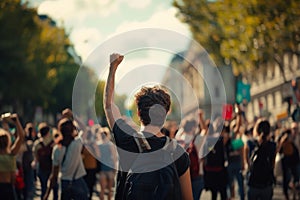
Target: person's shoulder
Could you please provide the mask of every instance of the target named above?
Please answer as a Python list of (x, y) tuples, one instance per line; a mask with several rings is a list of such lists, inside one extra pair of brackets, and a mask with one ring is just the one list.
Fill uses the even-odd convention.
[(60, 144), (56, 144), (53, 146), (53, 150), (51, 151), (55, 152), (58, 151), (56, 152), (62, 151), (63, 148), (66, 148), (62, 145)]
[(139, 127), (135, 126), (127, 120), (122, 119), (124, 118), (119, 118), (119, 120), (118, 118), (114, 124), (114, 126), (112, 132), (114, 135), (117, 132), (124, 132), (130, 135), (132, 135), (136, 134)]
[(35, 149), (41, 146), (43, 142), (42, 138), (40, 138), (38, 139), (33, 142), (33, 146)]
[(38, 143), (42, 142), (42, 138), (40, 138), (36, 139), (33, 143), (35, 145), (40, 144)]
[(180, 155), (181, 154), (187, 154), (186, 150), (183, 148), (183, 146), (178, 143), (176, 139), (170, 139), (170, 144), (173, 151), (175, 151), (175, 153)]

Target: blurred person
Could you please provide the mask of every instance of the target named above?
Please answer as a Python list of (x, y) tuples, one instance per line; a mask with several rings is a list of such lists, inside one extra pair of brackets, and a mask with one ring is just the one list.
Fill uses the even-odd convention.
[(224, 125), (222, 129), (221, 134), (215, 132), (215, 130), (210, 126), (205, 140), (203, 152), (204, 160), (204, 184), (206, 189), (211, 191), (211, 199), (216, 200), (219, 192), (221, 200), (227, 200), (227, 194), (226, 190), (228, 181), (227, 168), (227, 154), (225, 145), (227, 140), (228, 142), (229, 134), (230, 130), (228, 125)]
[[(16, 163), (16, 156), (18, 153), (23, 142), (25, 137), (25, 133), (21, 124), (19, 118), (17, 114), (5, 114), (1, 116), (2, 120), (2, 128), (0, 128), (0, 194), (2, 198), (9, 200), (13, 200), (17, 199), (15, 191), (16, 171), (17, 168)], [(16, 131), (13, 136), (8, 130), (8, 124), (12, 124), (12, 125), (16, 126)], [(15, 141), (12, 143), (12, 139)]]
[(248, 184), (249, 188), (248, 193), (248, 200), (271, 200), (273, 195), (273, 191), (274, 177), (274, 168), (276, 152), (276, 143), (270, 141), (270, 125), (269, 121), (265, 120), (258, 120), (255, 125), (254, 130), (254, 138), (256, 139), (255, 144), (255, 148), (250, 158), (249, 167), (249, 173)]
[(33, 142), (34, 144), (36, 134), (34, 128), (33, 123), (27, 123), (25, 127), (25, 132), (26, 134), (24, 146), (24, 151), (22, 157), (22, 166), (24, 174), (24, 180), (25, 186), (23, 195), (25, 200), (28, 200), (33, 199), (35, 190), (35, 179), (34, 170), (31, 165), (32, 161), (34, 160), (33, 155), (33, 150), (32, 152), (33, 146)]
[(34, 124), (35, 123), (29, 122), (27, 124), (26, 122), (25, 129), (26, 139), (29, 140), (33, 141), (33, 142), (38, 139), (38, 138)]
[[(41, 188), (41, 198), (42, 200), (46, 192), (47, 186), (47, 182), (48, 182), (52, 167), (52, 159), (51, 157), (54, 144), (54, 141), (50, 130), (51, 130), (50, 126), (45, 122), (41, 122), (38, 126), (38, 131), (40, 135), (40, 138), (34, 142), (33, 149), (33, 153), (34, 159), (32, 163), (33, 168), (37, 168), (37, 174), (40, 182)], [(56, 185), (53, 189), (53, 199), (56, 200), (58, 199), (58, 185)]]
[(101, 158), (100, 157), (100, 152), (96, 144), (96, 136), (92, 129), (89, 127), (87, 131), (86, 141), (84, 141), (85, 146), (83, 147), (82, 154), (83, 163), (86, 171), (86, 176), (85, 174), (84, 179), (86, 183), (89, 190), (89, 199), (92, 199), (93, 192), (94, 190), (94, 186), (96, 182), (96, 175), (98, 171), (97, 159)]
[(297, 122), (292, 122), (291, 125), (291, 135), (293, 138), (295, 144), (299, 152), (300, 150), (300, 134), (298, 124)]
[(52, 169), (51, 174), (49, 179), (50, 181), (43, 199), (48, 199), (51, 190), (56, 184), (58, 180), (58, 175), (60, 171), (61, 174), (61, 200), (68, 200), (72, 199), (77, 200), (87, 200), (89, 197), (89, 191), (85, 182), (83, 178), (86, 174), (86, 173), (82, 159), (81, 154), (83, 146), (82, 141), (77, 132), (77, 130), (72, 120), (68, 118), (61, 118), (58, 124), (58, 129), (62, 136), (61, 145), (56, 144), (53, 149), (52, 156), (53, 160), (52, 165)]
[(182, 127), (182, 132), (176, 135), (176, 139), (179, 141), (182, 141), (183, 148), (188, 152), (190, 160), (190, 169), (191, 181), (192, 185), (193, 199), (199, 199), (201, 195), (202, 191), (204, 187), (202, 159), (201, 160), (199, 154), (204, 138), (203, 140), (203, 135), (200, 134), (200, 132), (196, 133), (197, 127), (197, 121), (191, 117), (188, 117), (183, 120)]
[(283, 192), (286, 200), (289, 200), (289, 184), (291, 180), (293, 180), (293, 184), (292, 189), (294, 190), (299, 187), (299, 176), (298, 167), (300, 159), (299, 158), (299, 153), (293, 139), (292, 132), (290, 129), (286, 129), (286, 130), (282, 132), (281, 136), (279, 138), (278, 150), (281, 155), (281, 159), (283, 178)]
[(112, 189), (113, 189), (115, 174), (115, 169), (117, 169), (117, 155), (115, 147), (111, 141), (110, 136), (110, 132), (108, 128), (104, 127), (100, 129), (101, 140), (102, 141), (98, 143), (99, 150), (101, 155), (101, 164), (99, 176), (100, 182), (101, 191), (100, 194), (100, 200), (104, 200), (104, 194), (106, 193), (108, 197), (109, 198), (106, 199), (111, 200), (113, 193)]
[[(158, 86), (148, 87), (142, 87), (135, 96), (135, 100), (138, 110), (138, 114), (141, 124), (140, 133), (124, 121), (121, 116), (119, 108), (114, 103), (115, 74), (119, 65), (123, 61), (123, 56), (113, 53), (110, 57), (110, 66), (109, 73), (105, 87), (104, 94), (104, 108), (110, 129), (112, 129), (114, 140), (118, 148), (119, 158), (119, 168), (117, 180), (115, 199), (135, 199), (136, 197), (149, 199), (153, 196), (160, 195), (151, 199), (193, 199), (192, 194), (189, 167), (189, 160), (188, 156), (180, 146), (172, 141), (160, 131), (165, 121), (168, 112), (170, 108), (170, 95), (163, 89)], [(146, 173), (130, 173), (128, 172), (132, 167), (139, 155), (142, 160), (143, 152), (153, 152), (160, 149), (160, 153), (165, 153), (164, 149), (175, 145), (174, 153), (181, 155), (177, 160), (172, 161), (170, 165), (160, 169)], [(164, 185), (155, 185), (161, 183), (162, 179), (155, 179), (159, 172), (165, 172), (164, 175), (170, 179), (175, 180), (175, 187)], [(134, 152), (136, 156), (127, 157), (123, 150), (127, 152)], [(142, 177), (150, 178), (151, 173), (154, 175), (151, 184)], [(141, 183), (147, 183), (146, 188), (138, 189)], [(140, 177), (139, 181), (131, 181), (132, 179)], [(161, 196), (163, 192), (169, 194), (166, 196)], [(167, 175), (166, 170), (173, 168)], [(152, 160), (152, 162), (158, 162), (158, 160)], [(169, 153), (169, 159), (172, 159), (170, 155)]]
[(236, 178), (236, 180), (238, 184), (238, 190), (240, 198), (240, 200), (245, 200), (244, 183), (243, 171), (244, 169), (244, 144), (241, 138), (242, 137), (240, 131), (242, 118), (242, 114), (237, 105), (236, 106), (236, 119), (232, 120), (230, 123), (230, 137), (227, 143), (226, 144), (226, 148), (228, 160), (228, 168), (227, 166), (228, 174), (228, 185), (230, 192), (230, 198), (234, 198), (234, 181)]

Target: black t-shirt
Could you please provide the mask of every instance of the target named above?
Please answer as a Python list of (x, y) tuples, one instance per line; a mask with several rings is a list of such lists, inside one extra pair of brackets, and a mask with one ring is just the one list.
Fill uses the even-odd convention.
[[(136, 158), (139, 153), (139, 149), (134, 138), (137, 134), (137, 131), (127, 124), (123, 119), (120, 119), (115, 122), (113, 129), (113, 136), (116, 144), (119, 157), (119, 166), (120, 170), (118, 173), (118, 180), (117, 186), (116, 199), (118, 199), (117, 197), (122, 190), (126, 175)], [(183, 175), (189, 167), (190, 163), (189, 157), (187, 153), (181, 146), (177, 144), (174, 153), (173, 157), (175, 161), (175, 164), (179, 177)], [(151, 151), (156, 151), (164, 147), (167, 141), (167, 137), (158, 137), (150, 133), (144, 132), (142, 133), (146, 138), (148, 142), (151, 147)]]

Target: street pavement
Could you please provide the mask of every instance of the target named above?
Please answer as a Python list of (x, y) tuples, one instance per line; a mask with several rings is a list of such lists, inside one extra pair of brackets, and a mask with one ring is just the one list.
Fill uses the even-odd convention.
[[(281, 185), (277, 185), (274, 187), (274, 191), (273, 200), (283, 200), (285, 199), (283, 194), (282, 191), (282, 187)], [(211, 199), (211, 195), (209, 191), (205, 191), (205, 189), (202, 193), (200, 200), (209, 200)], [(238, 189), (238, 187), (236, 184), (235, 189), (236, 187), (235, 198), (231, 200), (239, 200), (239, 197), (237, 189)], [(218, 197), (218, 200), (221, 199), (219, 195)], [(244, 198), (247, 199), (247, 198), (248, 197)]]
[[(274, 191), (273, 200), (283, 200), (285, 199), (282, 192), (282, 187), (280, 181), (279, 184), (278, 184), (274, 187)], [(211, 195), (209, 191), (205, 191), (205, 189), (202, 193), (200, 200), (209, 200), (211, 199)], [(96, 194), (100, 192), (100, 187), (98, 183), (95, 188), (96, 192), (94, 192), (92, 199), (93, 200), (99, 200), (99, 196)], [(40, 189), (38, 184), (37, 187), (37, 192), (36, 190), (37, 196), (33, 199), (36, 200), (40, 200), (39, 193), (40, 195)], [(238, 191), (237, 192), (238, 187), (236, 184), (236, 187), (235, 198), (231, 200), (239, 200)], [(49, 200), (51, 200), (53, 199), (52, 194), (50, 194)], [(218, 196), (218, 200), (220, 199), (220, 196)], [(106, 196), (105, 198), (107, 198)]]

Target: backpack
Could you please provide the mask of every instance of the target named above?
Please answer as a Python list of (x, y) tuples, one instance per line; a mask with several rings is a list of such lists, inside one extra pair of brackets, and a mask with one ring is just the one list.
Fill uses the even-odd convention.
[(299, 152), (297, 148), (293, 142), (285, 142), (284, 144), (283, 142), (282, 149), (283, 157), (285, 161), (284, 161), (287, 165), (292, 166), (294, 166), (298, 164), (300, 160), (299, 159)]
[[(271, 143), (268, 142), (261, 145), (262, 146), (258, 146), (254, 149), (253, 153), (250, 158), (251, 161), (249, 174), (248, 185), (251, 186), (258, 188), (263, 188), (272, 185), (274, 182), (273, 163), (271, 155), (272, 153), (271, 147)], [(274, 153), (275, 155), (275, 150)]]
[(190, 143), (187, 149), (186, 150), (189, 155), (190, 163), (190, 174), (192, 179), (198, 177), (199, 175), (199, 159), (196, 147), (194, 143), (197, 136), (196, 134), (195, 137), (193, 139)]
[(136, 142), (140, 151), (140, 153), (137, 157), (128, 173), (126, 177), (124, 193), (124, 199), (129, 200), (143, 199), (144, 200), (155, 200), (159, 199), (164, 200), (177, 200), (182, 199), (180, 186), (179, 179), (176, 167), (172, 156), (177, 144), (175, 140), (171, 140), (167, 137), (166, 143), (164, 147), (158, 151), (150, 151), (147, 147), (151, 146), (149, 144), (145, 144), (145, 142), (148, 143), (145, 137), (143, 142), (141, 138), (135, 139)]
[(47, 145), (45, 145), (41, 140), (39, 144), (42, 146), (37, 151), (39, 166), (39, 168), (43, 170), (44, 171), (51, 171), (52, 169), (52, 160), (51, 155), (52, 157), (52, 151), (54, 144), (54, 142), (52, 141)]

